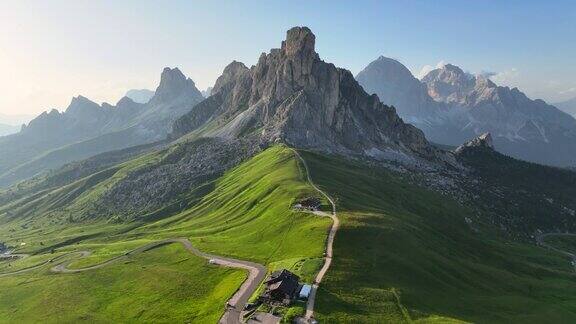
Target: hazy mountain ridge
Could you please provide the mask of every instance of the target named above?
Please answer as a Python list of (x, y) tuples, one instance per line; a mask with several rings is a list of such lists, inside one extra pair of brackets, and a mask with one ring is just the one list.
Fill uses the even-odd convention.
[(561, 110), (571, 115), (576, 118), (576, 97), (562, 102), (556, 103), (553, 105), (555, 106)]
[(22, 127), (18, 126), (5, 124), (0, 123), (0, 136), (3, 136), (11, 134), (18, 132), (18, 130)]
[(45, 112), (34, 119), (18, 133), (0, 138), (0, 151), (7, 153), (0, 158), (0, 185), (7, 185), (48, 169), (57, 167), (71, 161), (78, 160), (100, 153), (164, 139), (170, 130), (172, 121), (186, 112), (203, 98), (193, 81), (183, 75), (177, 68), (173, 69), (166, 68), (162, 73), (161, 80), (155, 95), (147, 104), (139, 104), (124, 96), (114, 107), (106, 103), (99, 105), (82, 96), (74, 97), (67, 109), (61, 113), (56, 110)]
[[(393, 103), (401, 116), (422, 129), (430, 140), (439, 144), (458, 145), (485, 132), (490, 132), (493, 136), (496, 149), (508, 155), (525, 160), (551, 165), (564, 166), (576, 164), (576, 120), (572, 117), (539, 99), (533, 101), (516, 88), (501, 87), (482, 75), (474, 76), (453, 65), (449, 64), (428, 73), (421, 81), (427, 94), (403, 65), (392, 59), (380, 58), (373, 62), (357, 76), (360, 83), (369, 91), (383, 96), (383, 101)], [(389, 91), (389, 89), (403, 89), (399, 91)]]

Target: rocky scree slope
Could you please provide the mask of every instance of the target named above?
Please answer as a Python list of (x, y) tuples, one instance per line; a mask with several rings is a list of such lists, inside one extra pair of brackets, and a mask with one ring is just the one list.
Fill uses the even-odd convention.
[(350, 156), (360, 156), (383, 160), (393, 160), (413, 164), (422, 161), (443, 161), (451, 158), (429, 145), (423, 133), (414, 126), (404, 123), (392, 107), (382, 104), (376, 95), (368, 95), (356, 81), (350, 72), (323, 61), (315, 51), (315, 36), (307, 27), (295, 27), (288, 31), (280, 49), (273, 49), (267, 54), (263, 53), (255, 66), (248, 68), (240, 62), (234, 62), (227, 66), (212, 90), (212, 95), (174, 123), (172, 137), (179, 137), (191, 132), (199, 134), (224, 138), (250, 138), (263, 145), (278, 142), (282, 142), (294, 147)]
[(568, 231), (572, 232), (576, 230), (576, 173), (569, 170), (522, 161), (504, 155), (495, 151), (490, 134), (486, 133), (462, 145), (455, 150), (456, 158), (467, 169), (456, 179), (461, 192), (468, 196), (463, 200), (464, 204), (473, 206), (477, 212), (476, 219), (465, 219), (473, 228), (482, 223), (501, 234), (510, 237), (521, 240), (534, 239), (536, 233), (542, 232), (561, 232)]

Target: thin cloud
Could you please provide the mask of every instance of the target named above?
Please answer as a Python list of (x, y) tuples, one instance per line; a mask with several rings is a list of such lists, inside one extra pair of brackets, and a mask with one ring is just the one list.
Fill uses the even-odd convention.
[(490, 77), (491, 80), (498, 84), (503, 85), (512, 85), (516, 83), (519, 79), (520, 75), (520, 73), (517, 68), (512, 68), (507, 70), (496, 73), (491, 76)]
[(416, 77), (419, 79), (421, 79), (427, 75), (430, 72), (436, 69), (444, 67), (447, 63), (445, 60), (440, 60), (435, 66), (429, 65), (424, 65), (418, 73), (416, 73)]

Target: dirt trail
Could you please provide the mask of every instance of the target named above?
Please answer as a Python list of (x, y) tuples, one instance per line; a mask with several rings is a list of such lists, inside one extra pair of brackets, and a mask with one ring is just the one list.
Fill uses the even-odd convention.
[(248, 300), (257, 288), (259, 284), (264, 278), (266, 274), (266, 268), (262, 265), (256, 263), (214, 255), (202, 252), (193, 246), (189, 240), (185, 238), (174, 238), (154, 242), (144, 245), (124, 254), (110, 259), (101, 263), (83, 268), (73, 269), (67, 268), (71, 263), (79, 259), (87, 257), (92, 253), (88, 251), (78, 251), (65, 254), (31, 267), (8, 273), (0, 274), (0, 277), (18, 274), (40, 268), (49, 263), (53, 263), (71, 255), (78, 255), (78, 257), (67, 260), (57, 264), (51, 268), (51, 272), (64, 273), (77, 273), (101, 268), (119, 261), (129, 256), (138, 254), (163, 245), (174, 243), (180, 243), (191, 253), (200, 257), (211, 260), (212, 263), (217, 265), (243, 269), (249, 272), (248, 276), (241, 286), (228, 301), (225, 312), (221, 318), (219, 323), (232, 324), (241, 323), (241, 313)]
[(316, 276), (310, 293), (306, 307), (305, 322), (311, 322), (313, 318), (316, 294), (319, 286), (324, 276), (329, 269), (333, 258), (333, 242), (340, 223), (336, 211), (336, 205), (331, 197), (326, 193), (315, 185), (311, 178), (308, 166), (306, 162), (296, 150), (294, 150), (295, 154), (303, 164), (306, 172), (307, 179), (311, 186), (328, 200), (332, 206), (332, 213), (328, 213), (319, 211), (315, 211), (316, 215), (330, 217), (333, 222), (328, 235), (326, 245), (326, 250), (325, 261), (321, 269)]

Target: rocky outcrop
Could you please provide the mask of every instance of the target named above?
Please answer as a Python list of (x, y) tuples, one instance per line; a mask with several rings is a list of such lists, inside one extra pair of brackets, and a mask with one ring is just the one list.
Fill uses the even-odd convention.
[(414, 162), (423, 158), (431, 160), (440, 159), (441, 154), (428, 144), (422, 132), (413, 126), (404, 123), (393, 108), (382, 104), (377, 95), (368, 95), (349, 72), (321, 60), (315, 50), (315, 36), (307, 27), (296, 27), (289, 30), (280, 48), (261, 55), (257, 64), (249, 69), (241, 63), (235, 62), (228, 65), (212, 90), (213, 95), (175, 122), (173, 136), (182, 136), (191, 131), (203, 131), (203, 135), (225, 138), (251, 137), (264, 145), (281, 141), (295, 147), (311, 149), (323, 152), (370, 157), (378, 159), (390, 159), (405, 162)]
[(466, 95), (469, 92), (474, 89), (476, 82), (474, 76), (464, 72), (463, 70), (456, 66), (451, 64), (447, 64), (440, 68), (436, 69), (428, 73), (422, 80), (427, 86), (429, 95), (435, 100), (439, 102), (456, 103), (461, 103), (465, 101)]
[[(187, 195), (186, 201), (192, 201), (195, 195), (200, 196), (210, 189), (213, 180), (228, 170), (257, 153), (259, 149), (250, 142), (243, 140), (232, 140), (213, 138), (204, 138), (192, 142), (178, 144), (171, 146), (162, 159), (156, 163), (132, 172), (124, 179), (105, 192), (99, 202), (98, 210), (115, 216), (122, 215), (123, 218), (140, 217), (143, 212), (156, 211), (162, 208), (175, 208), (169, 204)], [(177, 209), (188, 208), (183, 203)], [(97, 215), (101, 217), (105, 215)]]
[(457, 154), (461, 154), (463, 152), (468, 149), (476, 148), (494, 150), (494, 146), (492, 137), (489, 133), (485, 133), (465, 143), (457, 148), (453, 151)]

